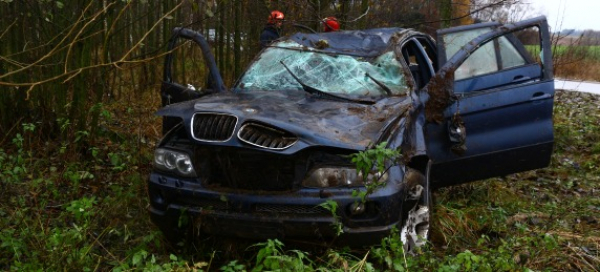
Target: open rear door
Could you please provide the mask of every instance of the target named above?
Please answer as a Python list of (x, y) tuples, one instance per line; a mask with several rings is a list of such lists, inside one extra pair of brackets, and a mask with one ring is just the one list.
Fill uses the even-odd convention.
[(426, 105), (427, 124), (425, 129), (428, 154), (433, 162), (431, 173), (432, 185), (439, 187), (534, 169), (545, 167), (549, 164), (554, 142), (552, 117), (554, 96), (554, 86), (551, 44), (548, 27), (545, 17), (540, 17), (513, 24), (501, 25), (494, 23), (485, 23), (440, 30), (437, 34), (438, 61), (442, 67), (426, 87), (429, 98)]
[[(168, 53), (165, 58), (164, 66), (163, 79), (161, 86), (161, 99), (163, 107), (175, 103), (191, 100), (199, 97), (205, 94), (225, 90), (224, 84), (207, 41), (201, 34), (190, 29), (182, 28), (175, 28), (168, 45)], [(169, 130), (182, 120), (172, 117), (163, 117), (163, 134)], [(188, 42), (193, 41), (197, 46)]]

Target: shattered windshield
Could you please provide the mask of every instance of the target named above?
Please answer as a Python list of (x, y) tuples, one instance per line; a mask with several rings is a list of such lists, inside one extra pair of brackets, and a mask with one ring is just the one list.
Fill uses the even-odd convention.
[[(324, 92), (333, 94), (367, 96), (380, 96), (385, 95), (389, 92), (393, 95), (401, 95), (409, 91), (400, 63), (396, 59), (393, 52), (387, 52), (374, 59), (369, 59), (345, 55), (331, 55), (319, 52), (303, 50), (300, 45), (292, 41), (285, 41), (265, 50), (260, 57), (248, 70), (238, 82), (236, 89), (243, 92), (260, 90), (265, 91), (294, 90), (302, 90), (303, 88), (299, 82), (294, 79), (294, 75), (304, 84)], [(289, 67), (291, 73), (286, 70), (285, 66)]]

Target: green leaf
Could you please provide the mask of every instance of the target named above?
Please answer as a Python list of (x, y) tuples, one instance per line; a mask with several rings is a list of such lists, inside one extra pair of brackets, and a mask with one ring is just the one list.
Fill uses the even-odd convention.
[(142, 256), (138, 254), (135, 254), (132, 259), (132, 263), (134, 266), (138, 266), (139, 263), (140, 265), (142, 258)]

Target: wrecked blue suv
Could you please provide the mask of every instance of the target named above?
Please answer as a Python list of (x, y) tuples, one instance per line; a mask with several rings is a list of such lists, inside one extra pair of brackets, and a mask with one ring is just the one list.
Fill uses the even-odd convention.
[[(264, 239), (269, 238), (362, 244), (374, 244), (396, 227), (407, 251), (423, 245), (428, 237), (431, 189), (543, 167), (549, 164), (553, 146), (552, 112), (554, 93), (553, 69), (548, 26), (544, 16), (512, 24), (485, 23), (439, 30), (436, 38), (409, 29), (385, 28), (327, 33), (299, 33), (279, 39), (261, 52), (231, 89), (225, 87), (207, 42), (201, 34), (188, 29), (175, 28), (166, 60), (161, 94), (164, 107), (157, 112), (163, 119), (164, 137), (157, 146), (148, 185), (151, 219), (173, 243), (191, 235), (207, 234)], [(373, 169), (366, 179), (351, 161), (351, 155), (383, 144), (389, 149), (401, 151), (401, 160), (387, 163), (385, 172)], [(202, 54), (202, 74), (208, 75), (205, 89), (174, 79), (176, 67), (200, 63), (190, 54), (176, 54), (190, 46), (179, 46), (182, 40), (194, 41)], [(362, 200), (358, 195), (374, 177), (384, 183)], [(333, 211), (322, 204), (334, 201), (337, 208)]]

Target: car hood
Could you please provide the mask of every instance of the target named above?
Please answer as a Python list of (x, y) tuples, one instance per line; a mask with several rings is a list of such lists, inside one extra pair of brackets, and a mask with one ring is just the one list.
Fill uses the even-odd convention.
[[(298, 144), (290, 151), (313, 146), (326, 146), (362, 150), (385, 139), (400, 121), (411, 106), (411, 100), (408, 96), (383, 98), (370, 105), (352, 102), (341, 102), (312, 96), (300, 91), (288, 92), (259, 92), (245, 93), (223, 92), (207, 95), (197, 99), (167, 106), (158, 111), (156, 115), (181, 117), (188, 131), (190, 131), (192, 115), (199, 112), (225, 114), (236, 116), (238, 120), (235, 130), (235, 136), (243, 124), (250, 122), (260, 123), (292, 133), (298, 137)], [(206, 143), (211, 144), (227, 145), (240, 144), (235, 138), (226, 143)]]

